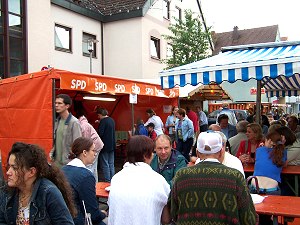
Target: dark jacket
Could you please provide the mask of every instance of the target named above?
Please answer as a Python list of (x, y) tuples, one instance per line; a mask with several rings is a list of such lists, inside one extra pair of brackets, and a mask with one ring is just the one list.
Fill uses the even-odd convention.
[(101, 152), (107, 152), (114, 151), (116, 147), (115, 130), (115, 124), (114, 120), (110, 117), (106, 117), (102, 119), (101, 118), (100, 123), (98, 129), (98, 133), (100, 137), (104, 144), (104, 146)]
[[(228, 136), (226, 136), (227, 138), (228, 139), (236, 135), (237, 133), (236, 127), (228, 123), (227, 129), (228, 127)], [(225, 132), (223, 132), (222, 128), (221, 130), (225, 135)]]
[(166, 180), (170, 186), (171, 188), (172, 186), (172, 180), (176, 173), (180, 168), (186, 167), (188, 162), (187, 161), (185, 157), (178, 151), (172, 149), (171, 152), (172, 152), (169, 160), (164, 166), (161, 170), (159, 167), (158, 162), (158, 156), (155, 154), (151, 162), (151, 166), (153, 170), (162, 175)]
[(84, 200), (87, 213), (90, 213), (93, 225), (103, 224), (102, 221), (105, 217), (105, 214), (100, 211), (98, 201), (96, 197), (96, 189), (95, 191), (96, 182), (92, 172), (85, 168), (67, 165), (62, 168), (62, 169), (72, 187), (73, 191), (74, 199), (78, 212), (77, 216), (74, 220), (75, 225), (84, 225), (84, 210), (82, 200)]
[(137, 135), (143, 135), (148, 136), (148, 131), (146, 127), (145, 128), (144, 124), (139, 124), (136, 129), (134, 134)]
[[(66, 204), (61, 193), (57, 187), (50, 180), (43, 178), (37, 180), (34, 185), (31, 199), (30, 210), (30, 225), (70, 225), (74, 223)], [(0, 198), (0, 225), (9, 224), (16, 224), (16, 219), (18, 211), (18, 192), (16, 189), (9, 192), (5, 187), (1, 189)]]

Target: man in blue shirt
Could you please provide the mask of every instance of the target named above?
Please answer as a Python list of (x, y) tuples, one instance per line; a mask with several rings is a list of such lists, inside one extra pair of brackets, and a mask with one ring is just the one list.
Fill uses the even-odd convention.
[(229, 119), (227, 115), (226, 114), (222, 114), (220, 115), (219, 115), (218, 119), (218, 123), (221, 128), (222, 133), (224, 133), (227, 139), (228, 139), (236, 135), (237, 133), (236, 127), (232, 125), (228, 122)]

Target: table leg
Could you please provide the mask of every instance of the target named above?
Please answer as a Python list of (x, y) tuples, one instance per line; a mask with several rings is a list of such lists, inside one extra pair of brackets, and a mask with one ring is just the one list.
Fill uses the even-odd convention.
[(295, 175), (295, 195), (298, 196), (299, 196), (299, 190), (298, 187), (299, 189), (298, 185), (299, 185), (298, 181), (299, 183), (298, 179), (298, 175)]
[(295, 175), (294, 182), (294, 186), (288, 181), (288, 177), (287, 179), (285, 179), (286, 184), (288, 185), (295, 195), (296, 196), (298, 196), (298, 177), (299, 176)]
[(273, 215), (273, 225), (278, 225), (278, 216)]

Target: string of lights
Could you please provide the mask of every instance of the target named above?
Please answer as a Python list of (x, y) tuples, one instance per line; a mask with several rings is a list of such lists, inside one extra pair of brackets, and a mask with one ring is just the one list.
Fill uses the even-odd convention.
[[(82, 6), (90, 10), (95, 11), (96, 11), (103, 14), (110, 15), (118, 13), (127, 12), (138, 10), (142, 8), (146, 1), (144, 0), (140, 0), (132, 1), (134, 0), (129, 1), (111, 0), (83, 0), (68, 0), (74, 3)], [(154, 1), (150, 4), (152, 5), (158, 0), (152, 0)]]

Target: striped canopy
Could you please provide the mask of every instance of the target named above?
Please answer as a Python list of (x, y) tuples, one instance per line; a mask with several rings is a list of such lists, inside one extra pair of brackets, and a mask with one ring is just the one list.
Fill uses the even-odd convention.
[(213, 82), (219, 84), (225, 81), (232, 83), (238, 80), (247, 81), (250, 79), (254, 79), (262, 81), (262, 85), (266, 90), (269, 97), (275, 96), (279, 97), (300, 95), (300, 42), (275, 42), (273, 43), (256, 44), (248, 45), (227, 47), (222, 49), (222, 53), (199, 61), (160, 72), (162, 89), (171, 88), (177, 85), (182, 87), (188, 84), (195, 86), (200, 83), (205, 84), (209, 84)]

